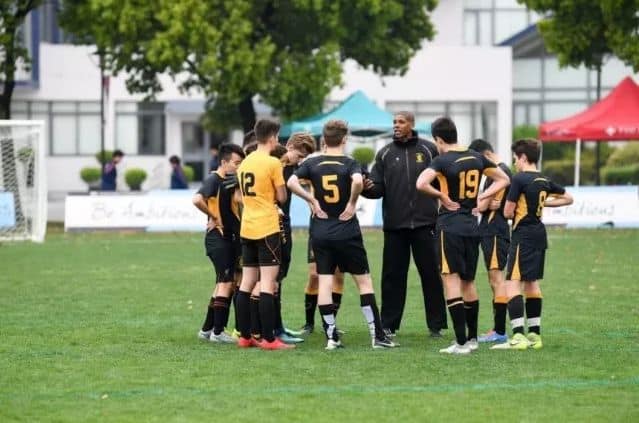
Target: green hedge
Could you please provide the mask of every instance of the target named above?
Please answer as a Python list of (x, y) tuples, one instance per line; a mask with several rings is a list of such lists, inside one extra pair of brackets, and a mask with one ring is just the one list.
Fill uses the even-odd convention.
[(375, 149), (368, 147), (356, 147), (352, 152), (352, 158), (364, 166), (367, 166), (374, 161), (375, 157)]
[(141, 189), (141, 185), (145, 180), (147, 176), (147, 172), (140, 168), (129, 168), (125, 173), (125, 181), (131, 190), (137, 191)]
[(634, 164), (634, 165), (614, 167), (606, 167), (602, 169), (602, 179), (605, 184), (612, 185), (639, 184), (639, 164)]
[(639, 164), (639, 142), (630, 142), (622, 147), (615, 149), (607, 160), (606, 165), (608, 167), (621, 167)]
[(101, 169), (97, 167), (83, 167), (80, 172), (81, 179), (87, 184), (91, 184), (100, 180), (101, 176)]
[[(547, 176), (553, 181), (561, 185), (574, 185), (574, 160), (548, 160), (543, 162), (542, 173)], [(595, 175), (594, 160), (590, 159), (581, 160), (580, 175), (580, 185), (593, 185), (595, 181)]]
[(107, 163), (111, 161), (113, 153), (113, 151), (109, 150), (104, 150), (104, 155), (102, 155), (100, 151), (95, 154), (95, 157), (98, 162), (104, 166)]
[(183, 171), (185, 176), (187, 180), (187, 182), (193, 182), (195, 176), (195, 172), (193, 167), (188, 165), (184, 165), (186, 166), (183, 166)]

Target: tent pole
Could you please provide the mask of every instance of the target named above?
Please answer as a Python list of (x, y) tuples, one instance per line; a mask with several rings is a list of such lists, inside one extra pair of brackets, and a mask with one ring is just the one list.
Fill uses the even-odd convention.
[(577, 139), (576, 142), (575, 162), (574, 177), (574, 186), (577, 187), (580, 185), (580, 170), (581, 148), (581, 139)]

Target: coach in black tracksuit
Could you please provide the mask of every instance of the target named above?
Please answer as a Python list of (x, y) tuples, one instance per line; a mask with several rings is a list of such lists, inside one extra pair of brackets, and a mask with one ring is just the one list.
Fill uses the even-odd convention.
[(382, 198), (384, 240), (381, 285), (381, 318), (383, 326), (392, 333), (399, 329), (404, 309), (406, 297), (408, 271), (411, 251), (420, 276), (426, 315), (426, 323), (432, 336), (439, 336), (440, 330), (447, 328), (444, 295), (438, 267), (438, 254), (435, 227), (438, 210), (437, 200), (416, 191), (416, 181), (420, 173), (429, 166), (432, 159), (437, 153), (436, 146), (431, 142), (419, 139), (414, 129), (414, 115), (409, 112), (399, 112), (394, 115), (393, 124), (394, 134), (393, 141), (378, 152), (369, 178), (365, 180), (363, 196), (369, 198)]

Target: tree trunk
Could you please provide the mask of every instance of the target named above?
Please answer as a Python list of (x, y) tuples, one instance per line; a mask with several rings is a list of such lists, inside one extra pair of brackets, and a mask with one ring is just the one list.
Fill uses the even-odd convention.
[[(595, 185), (599, 186), (601, 184), (600, 179), (600, 163), (601, 159), (600, 154), (600, 145), (601, 141), (597, 141), (595, 147)], [(599, 101), (601, 96), (601, 83), (602, 63), (597, 68), (597, 77), (596, 96), (596, 100)]]
[(244, 133), (250, 132), (254, 128), (256, 121), (256, 115), (252, 99), (253, 94), (247, 94), (241, 101), (238, 105), (238, 108), (241, 120)]
[(11, 100), (15, 85), (15, 41), (15, 29), (7, 28), (7, 34), (11, 34), (8, 42), (4, 45), (5, 49), (5, 58), (1, 71), (5, 78), (3, 85), (2, 94), (0, 94), (0, 119), (11, 119)]

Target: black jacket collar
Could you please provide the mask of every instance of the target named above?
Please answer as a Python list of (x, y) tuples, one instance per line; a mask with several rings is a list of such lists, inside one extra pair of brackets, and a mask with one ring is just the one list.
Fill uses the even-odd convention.
[(396, 145), (401, 146), (411, 146), (416, 144), (418, 140), (418, 133), (414, 130), (412, 130), (411, 135), (408, 139), (404, 141), (402, 138), (398, 138), (394, 136), (393, 137), (393, 141)]

